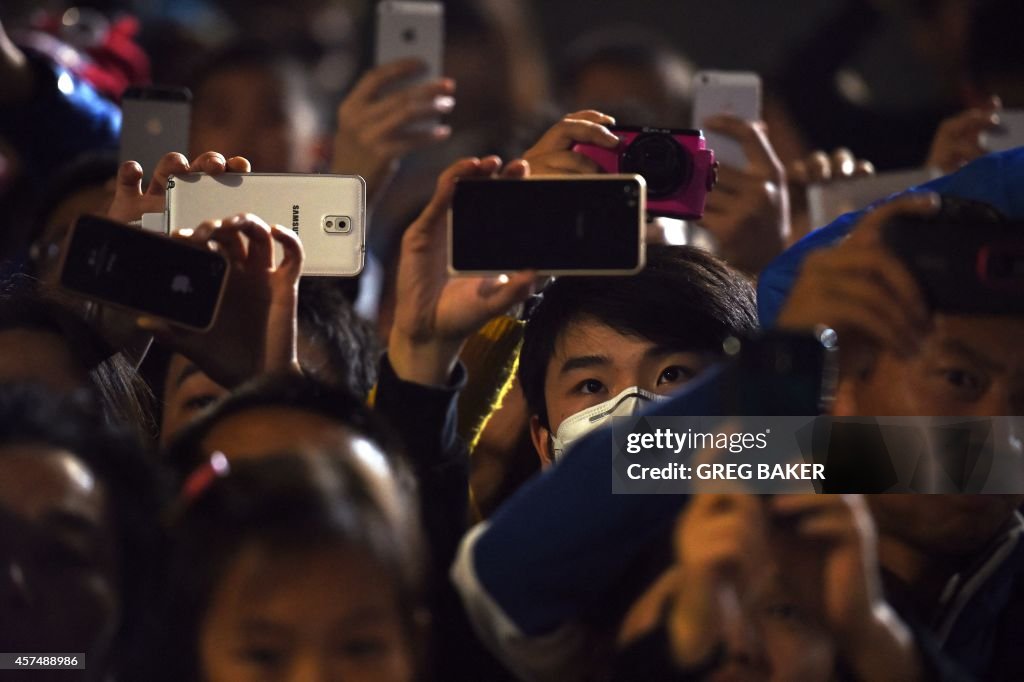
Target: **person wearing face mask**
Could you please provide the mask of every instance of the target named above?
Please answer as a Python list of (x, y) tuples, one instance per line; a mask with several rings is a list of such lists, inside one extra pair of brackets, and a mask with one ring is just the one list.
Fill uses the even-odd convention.
[[(707, 383), (701, 375), (723, 357), (722, 344), (729, 336), (746, 336), (757, 330), (753, 287), (743, 275), (709, 253), (692, 247), (648, 245), (646, 269), (631, 277), (562, 277), (549, 285), (528, 315), (517, 374), (528, 406), (530, 436), (548, 476), (574, 464), (573, 446), (617, 417), (645, 412), (691, 383), (698, 385)], [(519, 591), (531, 581), (506, 564), (507, 553), (525, 551), (519, 541), (509, 542), (509, 526), (532, 537), (531, 556), (545, 556), (549, 547), (572, 545), (567, 536), (508, 519), (506, 503), (489, 521), (475, 526), (463, 540), (451, 575), (480, 638), (518, 678), (533, 680), (583, 680), (587, 673), (579, 664), (588, 646), (589, 627), (552, 616), (572, 598), (555, 592), (533, 593), (527, 598)], [(568, 561), (544, 564), (545, 586), (563, 585), (574, 595), (586, 585), (561, 583), (560, 578), (577, 561), (587, 564), (587, 558), (578, 554)], [(542, 518), (574, 511), (574, 500), (564, 495), (534, 508)], [(607, 509), (589, 515), (596, 529), (604, 524)], [(510, 502), (530, 495), (530, 484), (520, 489)], [(589, 480), (578, 480), (579, 490), (595, 484)], [(576, 525), (571, 532), (588, 532)], [(492, 525), (503, 530), (489, 534)]]
[(691, 247), (651, 245), (647, 248), (647, 267), (640, 273), (629, 278), (607, 277), (561, 278), (547, 287), (528, 318), (520, 357), (519, 376), (529, 411), (531, 439), (544, 466), (563, 457), (575, 441), (611, 421), (611, 417), (635, 415), (678, 390), (721, 357), (723, 341), (729, 336), (750, 334), (757, 327), (752, 286), (741, 274), (707, 252)]

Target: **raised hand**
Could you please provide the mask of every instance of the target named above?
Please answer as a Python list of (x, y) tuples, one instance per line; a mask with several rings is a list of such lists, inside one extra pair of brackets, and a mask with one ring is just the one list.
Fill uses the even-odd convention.
[[(474, 158), (457, 161), (440, 175), (435, 193), (429, 204), (407, 230), (402, 238), (397, 283), (397, 305), (388, 346), (389, 359), (398, 376), (406, 380), (426, 385), (444, 385), (452, 372), (460, 350), (468, 337), (488, 321), (529, 296), (534, 282), (534, 273), (526, 272), (496, 278), (474, 277), (454, 277), (448, 274), (447, 216), (457, 180), (461, 178), (495, 176), (502, 168), (501, 160), (495, 157)], [(516, 161), (505, 167), (500, 176), (508, 178), (523, 178), (529, 173), (526, 162)]]
[(168, 178), (172, 175), (179, 175), (192, 172), (200, 172), (216, 175), (226, 172), (245, 173), (252, 171), (248, 159), (237, 156), (226, 159), (220, 152), (206, 151), (190, 163), (184, 155), (174, 152), (167, 154), (158, 162), (146, 191), (142, 189), (143, 169), (136, 161), (125, 161), (119, 168), (115, 184), (115, 196), (107, 212), (107, 218), (122, 222), (138, 221), (144, 213), (159, 213), (164, 211)]
[[(206, 221), (193, 230), (181, 230), (174, 237), (222, 251), (230, 263), (227, 287), (212, 329), (201, 333), (177, 327), (149, 318), (138, 319), (139, 326), (153, 333), (165, 344), (189, 358), (217, 383), (228, 388), (264, 373), (298, 370), (297, 353), (297, 309), (298, 285), (303, 258), (302, 245), (291, 230), (277, 225), (271, 226), (252, 214), (242, 214), (220, 221)], [(274, 264), (274, 241), (281, 245), (284, 255), (280, 264)]]

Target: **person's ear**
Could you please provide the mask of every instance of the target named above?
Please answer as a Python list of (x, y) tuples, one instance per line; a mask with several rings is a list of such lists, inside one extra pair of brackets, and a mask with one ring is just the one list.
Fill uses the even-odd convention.
[(546, 469), (552, 465), (554, 461), (553, 453), (551, 447), (551, 433), (549, 429), (542, 424), (539, 415), (532, 415), (530, 419), (530, 434), (532, 442), (540, 459), (542, 469)]

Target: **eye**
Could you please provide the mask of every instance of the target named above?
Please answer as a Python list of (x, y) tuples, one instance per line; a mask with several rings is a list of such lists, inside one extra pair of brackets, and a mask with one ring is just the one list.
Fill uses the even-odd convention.
[(384, 638), (376, 637), (359, 637), (352, 638), (340, 643), (337, 649), (337, 654), (350, 658), (365, 658), (378, 656), (388, 651), (389, 647), (388, 643)]
[(278, 667), (284, 662), (284, 652), (274, 647), (259, 645), (244, 647), (237, 652), (237, 657), (251, 665), (266, 668)]
[(791, 626), (803, 626), (809, 624), (809, 618), (797, 604), (790, 602), (777, 602), (766, 606), (763, 611), (764, 616)]
[(184, 408), (189, 411), (199, 411), (204, 409), (215, 403), (219, 397), (211, 394), (205, 394), (189, 398), (184, 404)]
[(599, 381), (595, 379), (588, 379), (579, 383), (574, 391), (576, 392), (588, 395), (598, 393), (604, 389), (604, 385)]
[(949, 367), (939, 370), (940, 379), (947, 389), (953, 392), (957, 398), (964, 400), (977, 400), (987, 389), (988, 380), (983, 373), (957, 367)]
[(657, 385), (673, 384), (686, 382), (692, 379), (696, 375), (696, 371), (690, 368), (682, 366), (675, 365), (665, 368), (660, 374), (657, 381)]

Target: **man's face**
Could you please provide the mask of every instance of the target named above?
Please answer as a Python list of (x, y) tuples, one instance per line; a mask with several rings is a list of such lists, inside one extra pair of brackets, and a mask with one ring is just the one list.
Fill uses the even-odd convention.
[(641, 337), (624, 335), (593, 319), (584, 319), (569, 324), (559, 338), (546, 370), (544, 390), (547, 412), (547, 427), (538, 415), (531, 416), (531, 438), (543, 462), (553, 462), (550, 437), (567, 417), (613, 398), (624, 390), (634, 386), (662, 395), (671, 395), (714, 362), (710, 355), (663, 347)]
[[(1024, 414), (1024, 319), (992, 316), (978, 317), (936, 315), (934, 332), (926, 338), (919, 354), (903, 359), (890, 352), (882, 352), (866, 378), (843, 378), (852, 384), (850, 414), (880, 416), (999, 416)], [(1004, 525), (1024, 499), (1024, 495), (875, 495), (868, 498), (881, 534), (931, 554), (965, 555), (982, 549)]]
[(1024, 414), (1024, 319), (992, 316), (978, 317), (936, 315), (935, 330), (925, 340), (920, 352), (910, 357), (902, 358), (888, 351), (880, 352), (874, 365), (866, 376), (846, 378), (848, 393), (852, 400), (847, 409), (849, 414), (869, 416), (999, 416)]

